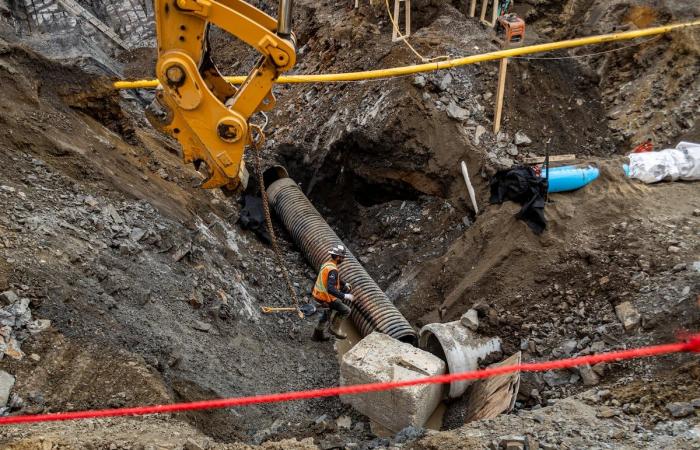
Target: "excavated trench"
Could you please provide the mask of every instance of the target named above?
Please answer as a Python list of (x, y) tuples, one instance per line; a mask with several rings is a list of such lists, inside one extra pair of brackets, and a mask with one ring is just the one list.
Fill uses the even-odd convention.
[[(267, 193), (270, 203), (308, 260), (317, 272), (327, 260), (329, 249), (344, 244), (327, 224), (297, 186), (292, 178), (282, 177), (267, 185)], [(413, 343), (417, 341), (416, 333), (367, 273), (355, 257), (351, 253), (339, 269), (341, 277), (353, 286), (354, 301), (350, 318), (364, 337), (374, 331), (379, 331), (404, 342)], [(273, 173), (279, 173), (280, 169), (273, 169)]]
[[(417, 203), (422, 199), (440, 199), (418, 189), (400, 176), (391, 168), (392, 164), (388, 162), (398, 151), (399, 145), (358, 138), (356, 134), (352, 133), (334, 144), (332, 149), (318, 166), (306, 163), (299, 148), (284, 146), (279, 149), (280, 159), (289, 172), (289, 176), (299, 184), (302, 191), (338, 232), (352, 246), (355, 241), (360, 247), (365, 230), (378, 228), (382, 219), (376, 215), (367, 216), (364, 212), (403, 203)], [(411, 172), (403, 169), (404, 174)], [(412, 178), (409, 173), (406, 179)], [(420, 162), (415, 165), (420, 168)]]

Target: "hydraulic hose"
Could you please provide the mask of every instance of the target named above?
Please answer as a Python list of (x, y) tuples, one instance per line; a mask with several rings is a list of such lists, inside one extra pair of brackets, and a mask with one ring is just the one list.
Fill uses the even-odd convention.
[[(318, 271), (323, 263), (329, 259), (329, 250), (336, 245), (345, 245), (313, 206), (291, 178), (281, 178), (267, 186), (267, 192), (270, 203), (311, 265)], [(339, 268), (341, 279), (351, 283), (354, 301), (348, 304), (351, 308), (351, 319), (363, 337), (377, 330), (403, 342), (416, 344), (417, 334), (405, 318), (392, 303), (353, 255), (349, 253)]]

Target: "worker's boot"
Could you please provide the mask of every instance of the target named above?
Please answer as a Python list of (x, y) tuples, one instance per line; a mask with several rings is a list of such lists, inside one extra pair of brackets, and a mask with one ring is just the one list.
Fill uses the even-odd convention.
[(312, 340), (319, 342), (324, 342), (329, 340), (330, 338), (325, 332), (325, 330), (327, 326), (327, 322), (322, 322), (324, 323), (319, 322), (316, 326), (313, 333), (312, 338)]
[(334, 314), (331, 320), (331, 324), (328, 332), (338, 339), (342, 340), (347, 338), (347, 335), (340, 330), (340, 326), (344, 318), (342, 315)]

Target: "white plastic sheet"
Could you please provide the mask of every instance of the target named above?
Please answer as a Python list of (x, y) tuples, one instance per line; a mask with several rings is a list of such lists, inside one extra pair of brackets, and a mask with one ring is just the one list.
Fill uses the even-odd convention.
[(700, 180), (700, 144), (685, 142), (680, 142), (675, 149), (667, 149), (655, 152), (633, 153), (629, 155), (630, 162), (629, 167), (629, 177), (638, 179), (646, 183), (655, 183), (660, 181), (693, 180)]

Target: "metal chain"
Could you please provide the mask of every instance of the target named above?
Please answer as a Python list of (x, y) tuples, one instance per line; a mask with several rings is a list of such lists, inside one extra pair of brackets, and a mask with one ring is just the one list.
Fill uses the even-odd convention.
[[(278, 265), (280, 268), (284, 279), (293, 301), (298, 316), (303, 319), (304, 315), (300, 309), (299, 301), (296, 292), (290, 279), (288, 271), (277, 242), (273, 227), (270, 211), (268, 198), (262, 174), (262, 166), (261, 149), (265, 142), (265, 137), (262, 128), (254, 124), (250, 124), (250, 142), (254, 150), (255, 155), (256, 175), (258, 179), (262, 199), (265, 218), (267, 228), (270, 235), (271, 245), (276, 257)], [(254, 132), (259, 137), (256, 141)]]

